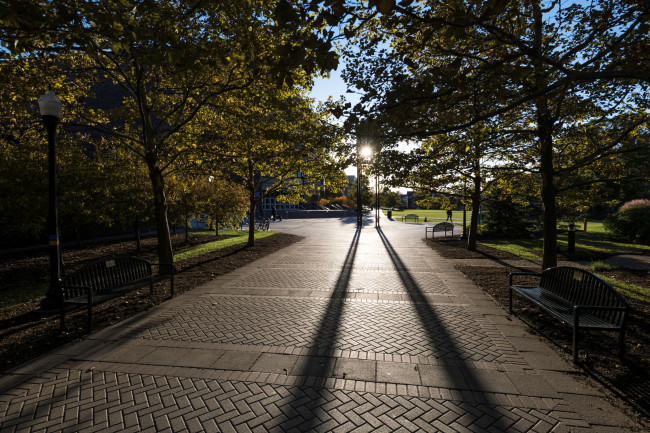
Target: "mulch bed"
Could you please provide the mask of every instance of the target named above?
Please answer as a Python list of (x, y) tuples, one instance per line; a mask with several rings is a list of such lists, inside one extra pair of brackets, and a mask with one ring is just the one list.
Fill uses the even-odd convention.
[[(59, 330), (59, 311), (44, 312), (39, 310), (40, 301), (31, 301), (0, 310), (0, 371), (5, 371), (62, 345), (85, 337), (87, 314), (84, 308), (66, 315), (66, 331)], [(176, 263), (175, 290), (177, 294), (182, 293), (299, 241), (301, 236), (279, 233), (269, 237), (256, 240), (254, 247), (248, 248), (242, 245), (237, 245)], [(98, 330), (112, 325), (170, 299), (169, 282), (155, 284), (153, 296), (149, 294), (148, 286), (124, 296), (96, 306), (93, 311), (93, 329)], [(155, 259), (156, 239), (143, 239), (143, 250), (136, 251), (134, 242), (123, 242), (90, 246), (80, 249), (66, 251), (62, 254), (66, 270), (71, 271), (90, 261), (114, 255), (132, 255), (150, 259)], [(28, 281), (42, 282), (48, 278), (48, 254), (38, 253), (4, 258), (0, 264), (0, 287), (4, 287), (3, 283), (21, 278)], [(224, 238), (208, 235), (191, 236), (189, 242), (184, 242), (184, 235), (174, 235), (172, 239), (175, 252), (198, 244)]]
[[(648, 333), (650, 329), (650, 303), (628, 298), (631, 309), (626, 336), (626, 357), (623, 362), (616, 357), (618, 333), (595, 331), (581, 333), (580, 366), (584, 373), (599, 382), (608, 390), (610, 400), (646, 426), (650, 427), (650, 337)], [(456, 268), (475, 284), (489, 294), (507, 311), (509, 291), (509, 272), (527, 271), (541, 271), (541, 265), (530, 262), (530, 266), (514, 268), (503, 264), (502, 260), (518, 260), (515, 256), (479, 244), (476, 252), (467, 251), (465, 242), (454, 236), (426, 240), (427, 244), (444, 258), (453, 259)], [(548, 340), (561, 356), (570, 361), (572, 352), (572, 332), (570, 327), (560, 325), (557, 320), (520, 297), (514, 296), (513, 309), (518, 318), (528, 325), (530, 332)], [(646, 271), (637, 271), (618, 269), (598, 273), (618, 280), (650, 288), (650, 280)], [(465, 265), (462, 261), (469, 259), (485, 259), (485, 265)]]

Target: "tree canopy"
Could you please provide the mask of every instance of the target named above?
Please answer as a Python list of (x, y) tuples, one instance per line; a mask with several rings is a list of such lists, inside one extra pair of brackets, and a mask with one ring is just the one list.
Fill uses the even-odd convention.
[(446, 134), (469, 133), (476, 126), (488, 121), (513, 143), (503, 158), (518, 161), (520, 170), (534, 172), (539, 178), (544, 224), (544, 267), (555, 266), (557, 245), (556, 234), (558, 196), (579, 184), (601, 182), (621, 175), (616, 154), (644, 151), (648, 144), (638, 137), (647, 126), (648, 81), (650, 77), (647, 60), (649, 3), (645, 1), (564, 2), (532, 0), (508, 2), (459, 1), (433, 3), (421, 1), (375, 1), (367, 5), (355, 2), (337, 2), (346, 10), (339, 22), (350, 41), (345, 51), (347, 69), (344, 74), (348, 83), (362, 93), (361, 102), (350, 111), (349, 124), (369, 115), (384, 126), (385, 133), (395, 141), (406, 138), (424, 140)]

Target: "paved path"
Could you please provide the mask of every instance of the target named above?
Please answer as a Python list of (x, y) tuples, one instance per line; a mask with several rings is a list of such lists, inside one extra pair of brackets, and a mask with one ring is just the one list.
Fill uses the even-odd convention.
[(151, 310), (27, 364), (0, 378), (0, 431), (24, 431), (317, 431), (568, 432), (623, 432), (640, 431), (625, 416), (599, 397), (599, 391), (575, 379), (574, 369), (507, 315), (492, 300), (421, 242), (422, 228), (384, 220), (380, 231), (369, 225), (358, 231), (353, 218), (345, 220), (297, 220), (274, 223), (272, 228), (306, 236), (305, 240), (182, 295)]

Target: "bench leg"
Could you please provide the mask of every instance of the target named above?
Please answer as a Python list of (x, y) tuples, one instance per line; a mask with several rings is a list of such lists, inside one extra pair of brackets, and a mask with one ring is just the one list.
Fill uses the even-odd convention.
[(579, 332), (579, 312), (578, 307), (574, 307), (573, 322), (573, 362), (576, 363), (578, 362), (578, 354)]
[(512, 314), (513, 312), (512, 307), (513, 301), (513, 297), (512, 288), (510, 288), (509, 291), (509, 313)]
[(623, 360), (625, 356), (625, 341), (624, 343), (625, 337), (625, 328), (622, 328), (619, 333), (619, 354), (618, 354), (620, 359)]
[(65, 312), (64, 293), (62, 288), (61, 290), (60, 297), (59, 302), (60, 300), (60, 329), (63, 330), (65, 329)]
[(89, 291), (88, 296), (88, 304), (87, 309), (88, 307), (88, 318), (87, 329), (89, 333), (92, 332), (92, 323), (93, 319), (92, 308), (92, 291)]

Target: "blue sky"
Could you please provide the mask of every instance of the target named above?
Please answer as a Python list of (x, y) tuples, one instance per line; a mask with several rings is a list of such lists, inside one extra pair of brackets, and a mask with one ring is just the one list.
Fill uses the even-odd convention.
[(346, 100), (354, 105), (359, 101), (359, 95), (351, 93), (346, 93), (347, 87), (341, 76), (341, 72), (344, 68), (344, 64), (341, 62), (337, 70), (331, 72), (329, 78), (317, 78), (311, 93), (311, 96), (320, 101), (325, 101), (331, 95), (335, 101), (341, 96), (345, 97)]
[(337, 70), (330, 73), (330, 78), (326, 79), (322, 78), (318, 78), (315, 80), (315, 84), (310, 95), (319, 101), (325, 101), (330, 96), (337, 100), (341, 95), (346, 96), (346, 86), (340, 74), (340, 70)]
[[(334, 100), (338, 100), (341, 96), (345, 97), (347, 101), (358, 100), (357, 96), (352, 94), (346, 93), (347, 87), (340, 73), (344, 66), (340, 64), (338, 69), (336, 71), (332, 71), (329, 78), (317, 78), (311, 92), (311, 96), (318, 101), (326, 101), (331, 96)], [(356, 174), (356, 167), (352, 166), (346, 169), (346, 175)]]

